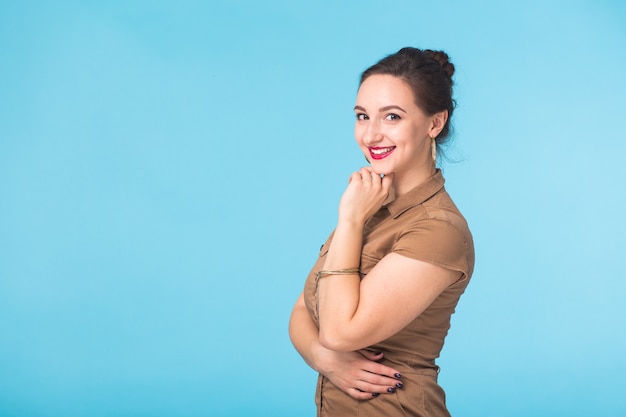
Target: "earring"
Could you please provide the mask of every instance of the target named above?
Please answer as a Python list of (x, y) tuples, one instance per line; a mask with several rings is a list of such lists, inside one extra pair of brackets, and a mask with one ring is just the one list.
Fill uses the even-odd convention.
[(431, 152), (433, 163), (437, 164), (436, 163), (436, 141), (434, 137), (432, 137), (431, 140)]

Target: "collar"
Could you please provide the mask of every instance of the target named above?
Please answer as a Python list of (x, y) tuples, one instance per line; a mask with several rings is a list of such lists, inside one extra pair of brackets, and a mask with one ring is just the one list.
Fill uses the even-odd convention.
[(429, 178), (424, 182), (414, 188), (405, 194), (396, 198), (385, 206), (389, 211), (393, 218), (396, 218), (409, 209), (423, 203), (443, 188), (445, 182), (440, 169), (437, 169), (434, 175)]

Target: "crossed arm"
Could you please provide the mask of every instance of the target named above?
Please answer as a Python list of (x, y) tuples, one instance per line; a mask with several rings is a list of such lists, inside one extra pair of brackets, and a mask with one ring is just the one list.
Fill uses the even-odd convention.
[[(362, 399), (372, 398), (372, 393), (381, 393), (397, 386), (396, 370), (376, 362), (383, 358), (363, 349), (394, 335), (421, 314), (444, 289), (458, 279), (459, 273), (397, 254), (391, 253), (386, 256), (361, 280), (358, 275), (327, 275), (318, 279), (319, 329), (309, 316), (301, 294), (294, 308), (290, 323), (290, 334), (293, 344), (309, 366), (326, 376), (337, 386), (355, 398)], [(382, 204), (387, 194), (391, 179), (385, 180), (365, 169), (353, 175), (340, 204), (339, 219), (323, 270), (334, 270), (358, 267), (361, 255), (363, 226), (365, 222)], [(362, 178), (372, 174), (372, 181)]]

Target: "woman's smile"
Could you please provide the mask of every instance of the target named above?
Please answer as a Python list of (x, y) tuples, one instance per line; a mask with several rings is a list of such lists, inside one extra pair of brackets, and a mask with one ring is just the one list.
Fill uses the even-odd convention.
[(390, 155), (396, 147), (394, 146), (390, 146), (392, 147), (370, 147), (368, 148), (372, 159), (379, 160), (383, 159)]
[(433, 174), (435, 168), (431, 155), (431, 137), (435, 137), (439, 131), (434, 126), (435, 116), (429, 116), (417, 105), (412, 89), (406, 81), (388, 74), (377, 74), (369, 77), (361, 85), (357, 94), (356, 104), (354, 108), (356, 114), (355, 131), (355, 139), (376, 173), (383, 175), (394, 174), (394, 191), (401, 193), (408, 191)]

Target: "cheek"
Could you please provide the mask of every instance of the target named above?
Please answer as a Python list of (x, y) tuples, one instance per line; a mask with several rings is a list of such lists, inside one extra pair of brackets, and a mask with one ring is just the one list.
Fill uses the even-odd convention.
[(363, 146), (363, 135), (364, 131), (363, 127), (356, 124), (354, 130), (354, 134), (355, 140), (359, 146)]

